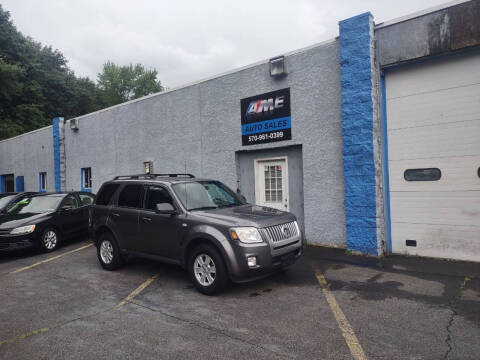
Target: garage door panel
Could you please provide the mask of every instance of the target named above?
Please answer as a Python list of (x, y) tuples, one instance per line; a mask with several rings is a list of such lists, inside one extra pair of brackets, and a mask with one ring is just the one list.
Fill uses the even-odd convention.
[(404, 128), (424, 126), (463, 121), (480, 120), (480, 84), (472, 85), (459, 88), (448, 89), (411, 96), (392, 99), (387, 101), (387, 107), (388, 129), (392, 130)]
[(390, 192), (391, 216), (391, 221), (397, 223), (426, 224), (468, 226), (475, 226), (480, 231), (480, 191), (459, 191), (455, 192), (443, 191), (437, 192), (426, 191), (422, 192)]
[[(480, 50), (437, 59), (389, 70), (385, 77), (389, 170), (390, 208), (392, 251), (396, 253), (480, 261), (480, 179), (477, 173), (480, 163)], [(433, 181), (405, 181), (404, 172), (409, 169), (437, 168), (441, 170), (441, 178)], [(416, 240), (417, 246), (406, 246), (405, 240)]]
[[(394, 98), (430, 92), (445, 89), (471, 85), (480, 83), (480, 73), (479, 69), (480, 59), (480, 52), (472, 53), (466, 55), (432, 60), (427, 62), (406, 68), (393, 69), (389, 71), (386, 83), (387, 96), (387, 100)], [(408, 76), (404, 75), (408, 72)]]
[(388, 131), (389, 151), (389, 160), (393, 161), (398, 160), (428, 158), (454, 157), (465, 156), (480, 155), (480, 120), (455, 123), (444, 124)]
[[(393, 243), (393, 252), (403, 254), (444, 258), (452, 258), (469, 261), (479, 261), (478, 256), (480, 253), (480, 239), (478, 227), (465, 227), (441, 225), (411, 224), (392, 223), (392, 237), (398, 240)], [(416, 247), (406, 246), (406, 239), (411, 240), (416, 240)]]
[[(480, 155), (475, 156), (452, 157), (444, 158), (437, 158), (410, 160), (390, 161), (389, 166), (390, 190), (393, 191), (462, 191), (475, 190), (480, 191), (480, 179), (477, 172), (480, 165)], [(437, 181), (405, 181), (403, 172), (407, 169), (420, 169), (422, 168), (437, 168), (441, 170), (441, 179)]]

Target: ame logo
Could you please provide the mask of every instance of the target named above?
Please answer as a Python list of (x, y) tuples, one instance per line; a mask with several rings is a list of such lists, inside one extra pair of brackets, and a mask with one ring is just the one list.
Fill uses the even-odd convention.
[(249, 118), (256, 115), (260, 115), (266, 113), (271, 113), (275, 110), (284, 107), (285, 96), (279, 96), (275, 98), (271, 98), (262, 100), (252, 101), (247, 108), (246, 115)]

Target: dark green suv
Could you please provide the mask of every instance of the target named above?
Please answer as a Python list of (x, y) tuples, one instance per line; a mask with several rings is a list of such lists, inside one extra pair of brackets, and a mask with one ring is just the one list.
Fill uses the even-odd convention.
[(290, 213), (270, 208), (247, 204), (242, 196), (238, 195), (221, 182), (215, 180), (199, 179), (189, 174), (153, 174), (149, 175), (120, 176), (103, 184), (91, 209), (89, 225), (90, 235), (97, 248), (98, 259), (104, 269), (113, 270), (123, 265), (127, 256), (132, 255), (178, 264), (186, 268), (195, 287), (204, 294), (214, 294), (224, 289), (229, 280), (243, 282), (261, 278), (280, 268), (293, 264), (303, 253), (304, 238), (294, 215)]

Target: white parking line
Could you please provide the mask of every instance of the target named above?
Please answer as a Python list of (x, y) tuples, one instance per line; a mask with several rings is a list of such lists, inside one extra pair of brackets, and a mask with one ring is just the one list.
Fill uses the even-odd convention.
[(357, 360), (366, 360), (367, 358), (354, 332), (354, 331), (343, 312), (339, 306), (334, 296), (330, 291), (328, 287), (328, 284), (323, 274), (317, 269), (315, 269), (316, 275), (317, 280), (321, 286), (324, 294), (332, 312), (333, 313), (338, 325), (354, 359)]
[(158, 276), (158, 274), (154, 275), (148, 279), (133, 291), (123, 300), (116, 306), (116, 308), (120, 308), (121, 307), (127, 303), (132, 301), (136, 296), (153, 282)]

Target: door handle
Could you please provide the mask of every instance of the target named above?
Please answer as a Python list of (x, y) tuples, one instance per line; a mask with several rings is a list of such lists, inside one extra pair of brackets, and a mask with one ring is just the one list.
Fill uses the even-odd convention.
[(117, 213), (112, 212), (112, 215), (116, 217), (119, 217), (120, 215), (121, 214)]
[(152, 219), (148, 217), (144, 217), (142, 218), (145, 223), (151, 222)]

